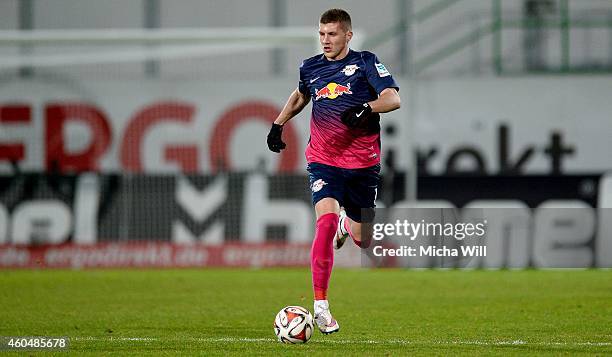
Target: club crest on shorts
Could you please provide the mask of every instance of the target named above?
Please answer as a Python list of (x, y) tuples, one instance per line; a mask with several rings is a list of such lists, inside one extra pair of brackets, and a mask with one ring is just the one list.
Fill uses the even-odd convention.
[(319, 179), (312, 183), (311, 188), (312, 192), (316, 192), (320, 191), (323, 187), (323, 186), (327, 184), (323, 179)]

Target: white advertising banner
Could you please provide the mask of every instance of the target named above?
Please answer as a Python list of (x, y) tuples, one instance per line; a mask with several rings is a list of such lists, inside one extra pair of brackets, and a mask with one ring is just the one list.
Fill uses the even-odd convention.
[(606, 77), (544, 77), (473, 79), (434, 81), (420, 81), (411, 95), (416, 95), (414, 121), (419, 150), (422, 156), (430, 155), (426, 165), (430, 174), (441, 174), (453, 167), (456, 171), (492, 174), (507, 173), (521, 173), (538, 174), (600, 172), (612, 169), (612, 143), (609, 139), (612, 134), (612, 102), (609, 97), (612, 92), (612, 81)]

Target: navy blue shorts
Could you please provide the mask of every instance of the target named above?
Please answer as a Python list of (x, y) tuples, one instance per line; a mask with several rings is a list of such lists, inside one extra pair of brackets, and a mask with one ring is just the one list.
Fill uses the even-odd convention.
[(322, 199), (328, 197), (336, 199), (345, 209), (348, 217), (357, 222), (371, 222), (374, 217), (374, 210), (378, 187), (380, 180), (380, 165), (378, 164), (370, 167), (358, 169), (348, 169), (340, 168), (318, 163), (310, 163), (306, 166), (308, 172), (313, 206)]

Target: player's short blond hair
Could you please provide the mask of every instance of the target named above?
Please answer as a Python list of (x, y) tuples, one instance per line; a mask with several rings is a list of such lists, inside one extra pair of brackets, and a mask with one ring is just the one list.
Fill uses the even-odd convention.
[(333, 8), (326, 11), (321, 15), (319, 23), (324, 24), (339, 22), (343, 28), (347, 32), (352, 30), (352, 26), (351, 19), (350, 15), (344, 9)]

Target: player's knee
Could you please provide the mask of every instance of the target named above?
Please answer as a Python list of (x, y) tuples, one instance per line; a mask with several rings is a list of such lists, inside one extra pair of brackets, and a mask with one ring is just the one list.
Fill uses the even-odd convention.
[(338, 201), (333, 198), (327, 197), (322, 199), (315, 204), (315, 210), (318, 217), (322, 217), (329, 213), (334, 213), (338, 214), (340, 209)]

